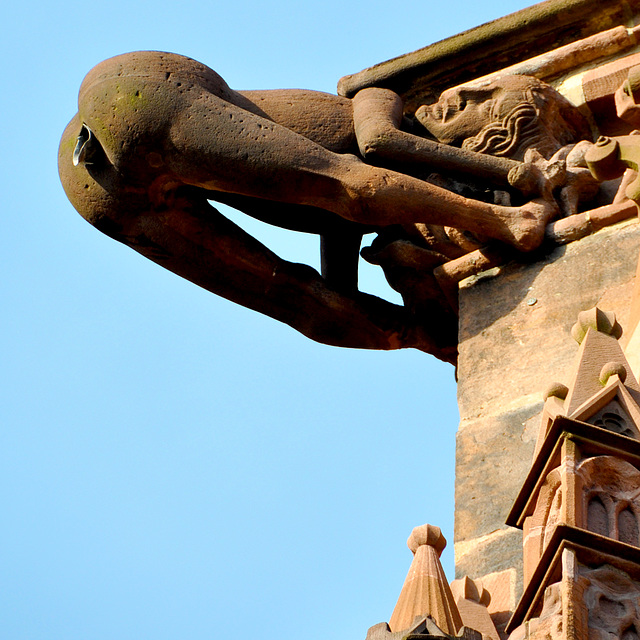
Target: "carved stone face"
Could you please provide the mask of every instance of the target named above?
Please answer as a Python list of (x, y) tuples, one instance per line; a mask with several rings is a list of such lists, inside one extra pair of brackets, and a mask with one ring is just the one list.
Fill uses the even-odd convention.
[(456, 146), (462, 146), (470, 150), (520, 159), (527, 147), (533, 146), (546, 157), (564, 145), (591, 136), (588, 127), (576, 108), (550, 86), (534, 77), (524, 76), (507, 76), (480, 87), (466, 86), (457, 87), (444, 91), (436, 104), (420, 107), (416, 113), (416, 118), (438, 141)]
[(460, 144), (465, 139), (475, 135), (487, 124), (497, 119), (494, 114), (498, 94), (503, 92), (501, 88), (492, 83), (484, 88), (460, 87), (448, 90), (442, 93), (438, 102), (429, 106), (423, 106), (418, 109), (416, 116), (423, 126), (438, 140), (446, 144)]

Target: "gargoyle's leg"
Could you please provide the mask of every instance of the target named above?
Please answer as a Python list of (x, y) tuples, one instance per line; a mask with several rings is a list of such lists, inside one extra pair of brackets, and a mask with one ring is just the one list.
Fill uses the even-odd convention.
[(319, 234), (321, 238), (321, 272), (326, 281), (335, 289), (349, 292), (358, 289), (358, 272), (359, 252), (363, 235), (377, 230), (377, 228), (352, 223), (328, 211), (306, 206), (283, 203), (218, 192), (210, 192), (210, 199), (226, 204), (255, 218), (271, 224), (296, 231)]
[(82, 124), (76, 117), (68, 126), (61, 141), (59, 153), (60, 177), (68, 197), (80, 214), (102, 231), (177, 274), (214, 293), (285, 323), (318, 342), (336, 346), (384, 350), (411, 347), (431, 353), (447, 362), (455, 362), (456, 345), (438, 343), (434, 337), (442, 334), (431, 318), (416, 318), (405, 309), (369, 295), (358, 293), (346, 295), (328, 286), (318, 273), (310, 267), (285, 261), (214, 209), (206, 200), (207, 193), (193, 187), (181, 187), (167, 193), (163, 201), (151, 202), (144, 191), (129, 189), (124, 177), (94, 150), (94, 163), (72, 162)]
[(321, 272), (328, 285), (340, 291), (349, 292), (358, 290), (358, 271), (359, 253), (363, 235), (361, 231), (353, 228), (346, 228), (342, 230), (336, 230), (324, 233), (321, 237)]
[(443, 333), (430, 326), (431, 318), (416, 318), (405, 309), (369, 295), (355, 292), (347, 295), (329, 286), (315, 270), (305, 265), (292, 263), (282, 259), (240, 228), (220, 214), (199, 195), (186, 198), (176, 197), (170, 209), (159, 213), (152, 210), (131, 218), (123, 230), (124, 237), (132, 239), (131, 246), (164, 267), (216, 294), (287, 324), (315, 341), (334, 346), (383, 350), (413, 347), (428, 352), (445, 361), (455, 362), (456, 345), (439, 343), (432, 337)]
[[(535, 248), (543, 238), (545, 224), (556, 210), (548, 203), (529, 203), (520, 209), (500, 206), (471, 200), (404, 174), (367, 165), (354, 155), (336, 154), (281, 126), (252, 114), (205, 91), (178, 114), (172, 127), (173, 156), (166, 158), (168, 167), (184, 182), (210, 189), (237, 193), (279, 201), (310, 205), (330, 210), (347, 219), (358, 223), (387, 226), (391, 224), (425, 222), (461, 228), (504, 241), (523, 250)], [(167, 86), (161, 86), (158, 91), (167, 90)]]

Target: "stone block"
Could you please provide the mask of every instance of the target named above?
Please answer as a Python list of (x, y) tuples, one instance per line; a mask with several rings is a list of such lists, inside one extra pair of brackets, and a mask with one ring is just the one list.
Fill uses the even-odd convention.
[[(496, 597), (498, 603), (508, 597), (510, 607), (514, 606), (522, 591), (522, 532), (516, 529), (504, 528), (484, 537), (455, 545), (456, 569), (456, 578), (467, 576), (475, 580), (481, 579), (482, 584), (491, 594), (492, 600)], [(509, 595), (498, 595), (505, 587), (496, 588), (497, 582), (493, 582), (495, 594), (484, 581), (489, 574), (500, 574), (514, 570), (515, 580), (509, 588)], [(495, 612), (494, 606), (499, 606), (494, 602), (489, 610)]]
[(597, 123), (601, 134), (610, 136), (617, 135), (626, 135), (633, 128), (617, 117), (614, 94), (627, 78), (629, 69), (640, 64), (640, 53), (635, 53), (586, 72), (582, 80), (582, 85), (585, 101)]
[(533, 264), (510, 264), (502, 268), (497, 277), (468, 279), (460, 289), (460, 306), (458, 384), (459, 409), (462, 420), (500, 413), (507, 407), (522, 404), (521, 399), (527, 396), (538, 399), (551, 381), (563, 376), (572, 364), (577, 347), (570, 337), (570, 330), (579, 312), (596, 306), (607, 311), (614, 311), (624, 329), (628, 316), (630, 285), (634, 279), (640, 243), (640, 228), (634, 219), (602, 230), (595, 234), (556, 249)]
[(516, 597), (517, 576), (515, 569), (508, 569), (508, 570), (492, 573), (485, 576), (479, 581), (483, 588), (487, 590), (491, 596), (491, 600), (488, 606), (488, 610), (494, 624), (501, 636), (504, 629), (517, 602)]
[(523, 480), (528, 472), (533, 454), (542, 404), (542, 400), (496, 415), (463, 422), (457, 435), (456, 478), (456, 509), (455, 542), (477, 538), (504, 527), (504, 523)]

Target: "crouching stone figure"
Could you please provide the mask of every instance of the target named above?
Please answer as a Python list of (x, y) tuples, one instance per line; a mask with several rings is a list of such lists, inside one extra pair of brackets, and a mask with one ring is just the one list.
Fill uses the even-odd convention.
[[(536, 248), (542, 240), (545, 225), (558, 210), (552, 198), (530, 199), (517, 208), (470, 199), (403, 172), (365, 162), (364, 157), (386, 140), (384, 156), (397, 155), (399, 168), (409, 161), (437, 166), (438, 158), (451, 167), (500, 183), (510, 183), (533, 196), (544, 192), (532, 165), (522, 171), (522, 163), (446, 146), (402, 130), (402, 101), (389, 90), (365, 89), (352, 99), (311, 91), (232, 91), (217, 73), (190, 58), (162, 52), (137, 52), (108, 59), (89, 72), (80, 89), (78, 112), (66, 129), (60, 145), (59, 170), (66, 193), (77, 210), (98, 229), (180, 275), (213, 292), (286, 323), (315, 340), (337, 346), (383, 349), (415, 347), (452, 363), (456, 357), (455, 325), (448, 310), (436, 308), (425, 317), (356, 290), (357, 251), (362, 233), (396, 225), (424, 223), (454, 227), (506, 243), (524, 252)], [(308, 266), (286, 262), (224, 217), (208, 201), (224, 202), (254, 217), (289, 229), (317, 233), (323, 237), (323, 277)]]

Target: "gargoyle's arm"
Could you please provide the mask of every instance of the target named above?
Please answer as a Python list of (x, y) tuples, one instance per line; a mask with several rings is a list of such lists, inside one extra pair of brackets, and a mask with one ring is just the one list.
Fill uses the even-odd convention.
[(488, 179), (500, 185), (514, 185), (514, 172), (520, 171), (524, 164), (513, 160), (482, 154), (454, 147), (404, 132), (400, 128), (403, 116), (403, 103), (401, 98), (391, 90), (378, 88), (366, 88), (357, 93), (353, 99), (354, 126), (360, 151), (365, 158), (373, 159), (377, 158), (402, 163), (420, 163), (436, 170), (474, 175), (480, 178)]

